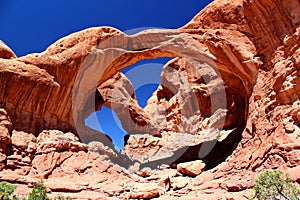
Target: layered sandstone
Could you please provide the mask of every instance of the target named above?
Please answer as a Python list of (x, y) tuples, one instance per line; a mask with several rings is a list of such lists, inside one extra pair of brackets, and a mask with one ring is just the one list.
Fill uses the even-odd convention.
[[(39, 54), (33, 54), (18, 58), (4, 43), (0, 42), (0, 179), (20, 184), (18, 194), (27, 193), (30, 186), (42, 179), (52, 192), (65, 192), (78, 199), (114, 198), (121, 199), (140, 198), (181, 199), (245, 199), (249, 197), (254, 178), (267, 168), (278, 168), (290, 173), (295, 182), (300, 183), (299, 165), (300, 135), (300, 72), (300, 3), (296, 0), (255, 0), (221, 1), (217, 0), (205, 8), (187, 25), (177, 30), (148, 30), (129, 37), (120, 31), (109, 27), (92, 28), (73, 34), (61, 39)], [(132, 84), (119, 70), (144, 59), (166, 57), (174, 58), (163, 67), (160, 85), (149, 100), (144, 110), (138, 105)], [(125, 150), (119, 154), (114, 148), (109, 137), (84, 125), (84, 119), (104, 105), (115, 110), (127, 132)]]

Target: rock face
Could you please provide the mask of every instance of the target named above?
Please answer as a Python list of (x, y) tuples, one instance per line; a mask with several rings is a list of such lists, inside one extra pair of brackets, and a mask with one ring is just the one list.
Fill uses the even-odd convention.
[[(177, 30), (148, 30), (129, 37), (118, 30), (109, 27), (91, 28), (60, 39), (44, 52), (19, 58), (1, 41), (0, 46), (0, 179), (20, 184), (19, 194), (25, 193), (24, 185), (31, 187), (42, 178), (51, 192), (65, 192), (78, 199), (115, 198), (151, 198), (172, 199), (176, 196), (183, 199), (246, 199), (250, 196), (254, 178), (265, 169), (278, 168), (290, 173), (294, 181), (299, 183), (300, 145), (300, 72), (300, 3), (296, 0), (236, 0), (216, 0), (199, 13), (191, 22)], [(174, 58), (163, 67), (160, 85), (149, 100), (144, 110), (138, 105), (132, 84), (119, 70), (144, 59), (166, 57)], [(125, 150), (119, 153), (114, 149), (109, 136), (84, 126), (84, 119), (103, 105), (113, 109), (121, 120), (122, 126), (128, 133), (125, 139)]]
[(10, 147), (8, 147), (11, 142), (10, 133), (12, 129), (12, 124), (9, 118), (5, 109), (1, 108), (0, 111), (0, 167), (2, 170), (5, 166), (6, 162), (6, 155), (8, 154), (9, 148)]
[(12, 50), (1, 40), (0, 41), (0, 58), (9, 59), (16, 58), (16, 56)]

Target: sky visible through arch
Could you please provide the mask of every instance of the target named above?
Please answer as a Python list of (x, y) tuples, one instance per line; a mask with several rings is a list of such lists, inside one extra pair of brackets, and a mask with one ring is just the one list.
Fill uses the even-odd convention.
[[(149, 1), (133, 0), (108, 0), (104, 1), (96, 0), (53, 0), (49, 1), (31, 0), (24, 1), (22, 0), (0, 0), (0, 40), (3, 40), (19, 57), (31, 53), (36, 53), (44, 51), (49, 45), (61, 38), (74, 32), (82, 30), (90, 27), (105, 26), (111, 26), (125, 32), (130, 33), (128, 30), (147, 27), (170, 28), (178, 28), (184, 25), (188, 22), (204, 7), (212, 0), (153, 0)], [(136, 90), (138, 98), (140, 104), (143, 105), (151, 94), (157, 88), (157, 84), (148, 84)], [(123, 148), (123, 133), (114, 126), (107, 126), (115, 144), (119, 148)], [(165, 58), (155, 60), (145, 61), (128, 69), (127, 71), (141, 64), (154, 63), (162, 65), (169, 60)], [(91, 126), (97, 128), (97, 122), (95, 118), (87, 122)], [(108, 116), (103, 124), (112, 125)], [(126, 70), (122, 71), (126, 74)]]
[[(131, 82), (134, 88), (136, 97), (139, 105), (143, 108), (146, 106), (147, 101), (151, 96), (154, 91), (158, 88), (160, 81), (160, 75), (162, 71), (163, 67), (171, 58), (164, 57), (164, 58), (153, 59), (149, 60), (143, 60), (122, 70), (122, 72)], [(123, 149), (124, 147), (124, 137), (127, 133), (122, 127), (120, 120), (117, 116), (115, 112), (108, 108), (103, 105), (102, 109), (90, 115), (90, 117), (86, 119), (86, 125), (107, 134), (112, 138), (113, 142), (118, 150)]]

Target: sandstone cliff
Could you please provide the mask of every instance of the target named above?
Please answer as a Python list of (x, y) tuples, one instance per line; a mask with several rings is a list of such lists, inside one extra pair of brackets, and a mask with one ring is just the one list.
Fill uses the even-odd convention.
[[(59, 192), (70, 193), (74, 198), (107, 199), (153, 198), (166, 199), (246, 199), (250, 196), (254, 178), (265, 169), (276, 168), (289, 172), (296, 183), (300, 184), (300, 99), (300, 2), (296, 0), (235, 0), (216, 0), (195, 16), (191, 22), (178, 30), (149, 30), (130, 36), (110, 27), (91, 28), (62, 38), (42, 52), (17, 58), (10, 48), (0, 42), (0, 175), (0, 179), (19, 184), (18, 193), (26, 193), (33, 184), (43, 179), (52, 193)], [(138, 106), (132, 83), (119, 71), (141, 60), (166, 56), (174, 58), (163, 67), (160, 85), (149, 100), (144, 109)], [(114, 148), (108, 136), (84, 126), (84, 119), (104, 105), (114, 109), (121, 120), (123, 128), (127, 131), (125, 150), (119, 154)]]

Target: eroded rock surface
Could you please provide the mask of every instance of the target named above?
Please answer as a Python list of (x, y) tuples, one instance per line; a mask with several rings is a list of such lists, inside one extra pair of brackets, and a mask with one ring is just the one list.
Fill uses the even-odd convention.
[[(53, 194), (60, 191), (78, 199), (91, 198), (124, 199), (128, 198), (193, 199), (247, 199), (251, 194), (254, 179), (265, 169), (278, 168), (291, 174), (293, 180), (299, 184), (300, 145), (300, 80), (299, 76), (300, 60), (300, 3), (296, 0), (254, 0), (220, 1), (216, 0), (205, 8), (187, 25), (177, 30), (148, 30), (129, 37), (118, 30), (109, 27), (91, 28), (60, 39), (43, 52), (18, 58), (4, 43), (0, 42), (0, 179), (19, 184), (18, 194), (28, 193), (28, 188), (42, 179)], [(143, 59), (165, 57), (174, 58), (164, 66), (159, 87), (153, 94), (144, 109), (138, 106), (132, 85), (120, 70)], [(84, 119), (104, 105), (115, 110), (127, 132), (125, 150), (119, 154), (114, 148), (108, 136), (84, 126)]]
[(9, 59), (16, 58), (16, 56), (14, 52), (1, 40), (0, 41), (0, 58)]

